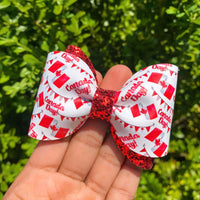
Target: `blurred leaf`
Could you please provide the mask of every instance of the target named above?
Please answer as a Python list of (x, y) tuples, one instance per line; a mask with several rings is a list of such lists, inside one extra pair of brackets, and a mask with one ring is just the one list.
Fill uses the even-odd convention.
[(1, 74), (0, 77), (0, 84), (7, 82), (9, 80), (9, 76), (4, 75), (6, 74)]
[(80, 34), (81, 32), (80, 28), (79, 27), (79, 23), (78, 18), (77, 20), (74, 16), (71, 20), (71, 24), (67, 26), (67, 30), (68, 30), (73, 33), (74, 33), (75, 36)]
[(9, 7), (11, 3), (9, 0), (2, 0), (4, 1), (0, 2), (0, 9), (3, 9)]
[(68, 8), (78, 0), (67, 0), (65, 3), (65, 8)]
[(4, 38), (0, 37), (0, 46), (6, 45), (4, 46), (9, 46), (17, 44), (18, 40), (17, 41), (17, 37), (15, 37), (8, 39), (10, 38)]
[(23, 58), (25, 62), (33, 65), (36, 64), (40, 64), (40, 63), (39, 59), (38, 59), (31, 54), (25, 54), (23, 57)]
[(49, 46), (47, 42), (45, 41), (43, 41), (41, 47), (42, 50), (49, 52)]
[(6, 192), (8, 188), (8, 184), (7, 186), (6, 182), (2, 181), (4, 182), (1, 182), (1, 191)]
[(177, 13), (177, 8), (176, 8), (172, 6), (170, 6), (166, 11), (167, 14), (172, 14), (172, 15)]
[(55, 5), (53, 12), (55, 15), (59, 15), (62, 11), (63, 7), (62, 5)]
[(198, 25), (200, 25), (200, 15), (199, 17), (192, 21), (194, 23)]

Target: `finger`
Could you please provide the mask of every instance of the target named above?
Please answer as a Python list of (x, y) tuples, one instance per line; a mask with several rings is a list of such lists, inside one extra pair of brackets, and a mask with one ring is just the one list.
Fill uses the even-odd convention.
[(37, 146), (36, 147), (27, 163), (26, 167), (30, 167), (44, 169), (50, 171), (57, 171), (58, 168), (62, 160), (69, 143), (70, 139), (70, 137), (68, 137), (63, 139), (54, 141), (39, 141)]
[[(68, 147), (71, 136), (68, 137), (60, 140), (52, 141), (39, 141), (38, 144), (32, 154), (26, 166), (31, 167), (29, 166), (34, 167), (44, 169), (52, 171), (57, 171), (64, 157), (66, 151)], [(102, 78), (102, 76), (100, 72), (96, 71), (97, 79), (98, 84), (101, 84)]]
[(100, 86), (101, 88), (109, 90), (120, 90), (124, 83), (132, 76), (132, 72), (131, 71), (127, 66), (123, 65), (116, 65), (109, 69), (109, 70), (106, 74)]
[[(117, 147), (113, 140), (111, 135), (109, 135), (106, 139), (100, 150), (97, 158), (86, 180), (87, 187), (88, 186), (94, 191), (99, 194), (101, 194), (101, 197), (104, 198), (106, 194), (117, 175), (119, 171), (124, 160), (124, 157)], [(106, 75), (107, 77), (107, 82), (102, 82), (102, 87), (104, 87), (104, 84), (110, 86), (107, 88), (112, 87), (112, 85), (117, 81), (115, 80), (120, 81), (120, 85), (118, 89), (122, 86), (127, 79), (131, 77), (132, 74), (130, 70), (123, 66), (112, 68), (110, 72)]]
[(123, 154), (119, 151), (114, 142), (111, 135), (109, 135), (106, 139), (104, 143), (101, 148), (97, 158), (85, 182), (88, 187), (101, 196), (102, 200), (106, 196), (107, 192), (117, 175), (124, 160), (124, 158)]
[(95, 159), (99, 149), (103, 141), (104, 136), (108, 127), (108, 124), (102, 120), (96, 119), (93, 120), (89, 119), (84, 125), (73, 137), (71, 141), (68, 149), (65, 155), (60, 167), (58, 171), (74, 179), (80, 180), (84, 180), (84, 179), (91, 167)]
[(100, 86), (101, 83), (103, 78), (100, 72), (96, 70), (96, 74), (98, 86)]
[[(65, 157), (60, 167), (59, 172), (76, 179), (80, 180), (84, 180), (92, 166), (101, 146), (106, 132), (108, 128), (108, 123), (99, 119), (89, 119), (85, 124), (74, 136), (71, 140), (69, 147), (65, 155)], [(117, 90), (121, 88), (122, 84), (130, 75), (130, 70), (126, 67), (127, 70), (124, 70), (125, 66), (115, 65), (116, 70), (122, 68), (123, 73), (117, 73), (111, 68), (106, 75), (102, 82), (101, 86), (105, 89), (110, 89)], [(114, 73), (117, 80), (110, 81)]]
[(114, 200), (112, 199), (119, 200), (132, 200), (134, 197), (136, 193), (137, 189), (140, 179), (142, 173), (142, 169), (133, 164), (127, 159), (126, 162), (125, 162), (111, 187), (107, 195), (107, 196), (106, 200)]

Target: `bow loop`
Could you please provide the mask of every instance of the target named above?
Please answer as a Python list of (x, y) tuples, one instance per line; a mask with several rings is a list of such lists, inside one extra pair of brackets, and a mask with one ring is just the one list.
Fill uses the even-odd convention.
[[(168, 146), (173, 113), (176, 90), (178, 68), (176, 66), (169, 64), (159, 64), (150, 66), (139, 72), (126, 82), (122, 88), (116, 105), (118, 105), (114, 112), (116, 116), (111, 119), (111, 123), (115, 128), (118, 140), (130, 149), (138, 154), (149, 157), (161, 157), (166, 155), (168, 151)], [(130, 135), (132, 138), (137, 135), (134, 139), (130, 139)], [(116, 122), (118, 119), (121, 123)]]
[(44, 71), (38, 92), (35, 105), (34, 107), (32, 119), (29, 130), (29, 136), (42, 140), (50, 140), (62, 138), (67, 136), (75, 132), (77, 128), (82, 125), (89, 116), (90, 112), (92, 106), (91, 101), (97, 89), (97, 83), (95, 75), (88, 65), (80, 58), (71, 53), (58, 51), (49, 53), (47, 59)]

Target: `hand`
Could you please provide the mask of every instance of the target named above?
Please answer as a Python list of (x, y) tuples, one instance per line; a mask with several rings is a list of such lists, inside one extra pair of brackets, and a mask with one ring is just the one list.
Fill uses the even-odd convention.
[[(142, 170), (131, 163), (126, 159), (118, 149), (112, 138), (111, 134), (105, 135), (110, 125), (106, 122), (99, 119), (89, 119), (77, 133), (69, 137), (56, 141), (40, 141), (31, 156), (25, 167), (4, 196), (3, 200), (16, 200), (20, 199), (27, 200), (96, 200), (131, 200), (134, 198), (139, 182)], [(125, 66), (121, 65), (116, 65), (108, 71), (103, 80), (101, 75), (97, 72), (99, 86), (105, 89), (119, 90), (126, 81), (132, 74), (130, 70)]]

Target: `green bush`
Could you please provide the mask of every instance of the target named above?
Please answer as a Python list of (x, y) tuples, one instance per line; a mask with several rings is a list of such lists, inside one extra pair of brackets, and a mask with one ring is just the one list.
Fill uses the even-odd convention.
[(0, 198), (22, 169), (38, 141), (31, 139), (26, 136), (38, 86), (48, 51), (64, 50), (68, 44), (73, 44), (82, 48), (91, 59), (96, 69), (104, 74), (111, 66), (118, 63), (125, 64), (131, 68), (133, 72), (152, 64), (165, 62), (177, 64), (180, 68), (178, 88), (170, 147), (168, 156), (162, 159), (155, 160), (155, 165), (152, 171), (144, 171), (135, 200), (161, 199), (174, 200), (183, 199), (187, 200), (192, 199), (196, 200), (200, 199), (200, 145), (199, 141), (200, 95), (200, 0), (174, 0), (170, 1), (162, 0), (110, 0), (106, 1), (100, 0), (83, 1), (79, 0), (2, 0), (0, 4), (0, 96), (0, 184)]

